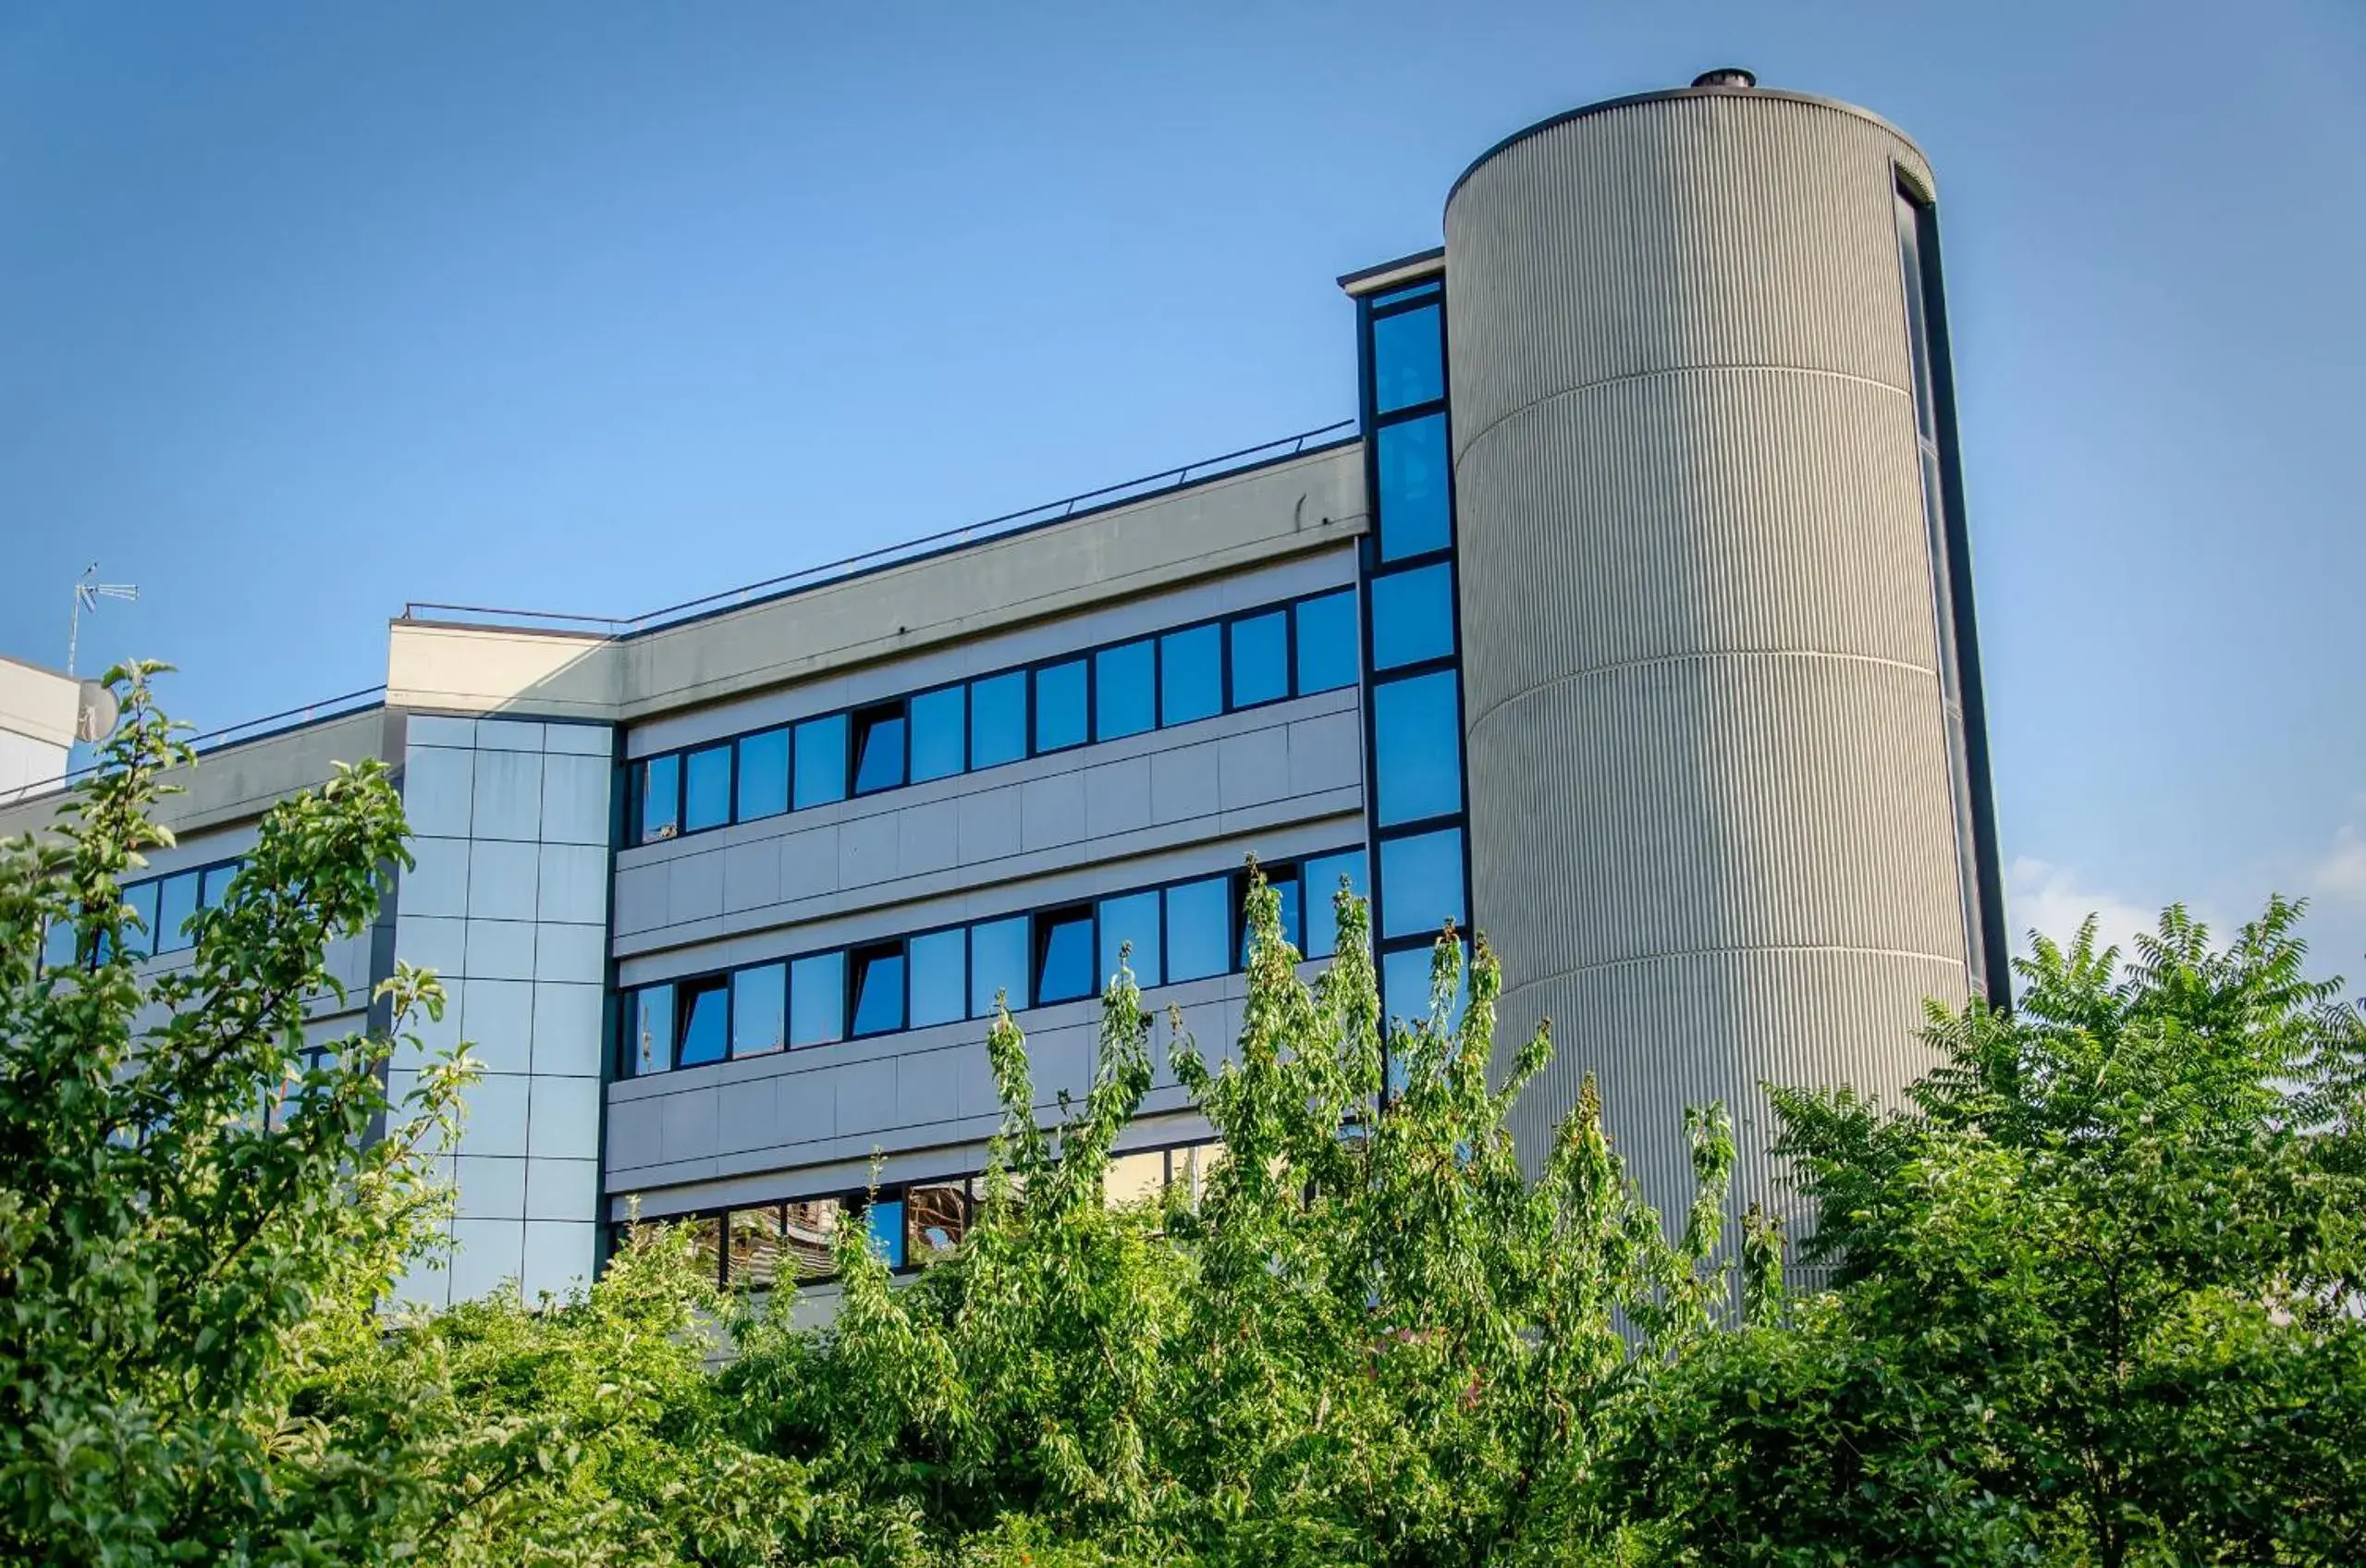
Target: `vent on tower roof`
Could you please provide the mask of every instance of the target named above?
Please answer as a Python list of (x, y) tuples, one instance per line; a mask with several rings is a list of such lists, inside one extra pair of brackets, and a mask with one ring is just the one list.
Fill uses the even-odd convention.
[(1690, 85), (1695, 88), (1752, 88), (1758, 81), (1754, 73), (1747, 68), (1729, 67), (1707, 71), (1696, 78)]

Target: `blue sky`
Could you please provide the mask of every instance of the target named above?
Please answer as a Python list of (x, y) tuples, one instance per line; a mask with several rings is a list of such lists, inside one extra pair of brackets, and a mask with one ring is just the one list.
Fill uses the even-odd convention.
[(386, 619), (413, 597), (625, 614), (1343, 417), (1353, 410), (1351, 325), (1335, 274), (1436, 242), (1451, 179), (1498, 136), (1562, 108), (1741, 62), (1772, 84), (1856, 100), (1916, 135), (1940, 176), (2000, 807), (2017, 928), (2102, 906), (2118, 922), (2176, 896), (2224, 919), (2250, 913), (2271, 887), (2312, 896), (2322, 966), (2366, 974), (2366, 543), (2356, 366), (2366, 358), (2366, 10), (2348, 0), (2127, 4), (1350, 4), (1167, 6), (460, 5), (159, 6), (0, 2), (0, 653), (61, 663), (70, 582), (92, 558), (143, 592), (87, 627), (84, 667), (136, 654), (175, 660), (172, 705), (209, 728), (382, 680)]

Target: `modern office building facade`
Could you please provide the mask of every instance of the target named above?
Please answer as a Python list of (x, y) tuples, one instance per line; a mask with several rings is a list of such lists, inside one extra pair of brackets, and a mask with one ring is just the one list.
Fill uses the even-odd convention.
[[(437, 969), (454, 1002), (422, 1050), (470, 1039), (485, 1068), (453, 1160), (455, 1266), (411, 1288), (443, 1302), (519, 1278), (530, 1293), (586, 1277), (627, 1211), (696, 1223), (733, 1282), (823, 1272), (833, 1231), (855, 1224), (908, 1268), (957, 1244), (999, 1109), (982, 1042), (998, 995), (1026, 1029), (1043, 1115), (1091, 1080), (1100, 992), (1124, 943), (1152, 1004), (1178, 1008), (1203, 1051), (1221, 1057), (1241, 1021), (1243, 867), (1252, 854), (1281, 888), (1290, 937), (1317, 966), (1334, 949), (1328, 895), (1343, 878), (1371, 898), (1387, 1011), (1426, 1012), (1429, 948), (1443, 922), (1487, 933), (1505, 964), (1504, 1048), (1551, 1014), (1561, 1060), (1519, 1113), (1531, 1155), (1597, 1070), (1613, 1132), (1656, 1200), (1682, 1203), (1682, 1107), (1715, 1097), (1736, 1108), (1744, 1194), (1784, 1207), (1759, 1112), (1761, 1081), (1843, 1082), (1889, 1096), (1921, 1069), (1920, 1004), (2001, 988), (2002, 926), (1929, 166), (1909, 141), (1862, 111), (1724, 79), (1583, 109), (1514, 136), (1475, 164), (1447, 199), (1444, 247), (1344, 277), (1362, 374), (1359, 417), (1340, 426), (625, 623), (414, 606), (392, 625), (386, 688), (215, 746), (171, 810), (179, 839), (131, 895), (172, 963), (181, 921), (216, 898), (268, 804), (365, 755), (396, 767), (418, 843), (380, 928), (333, 955), (358, 1009), (397, 959)], [(1127, 1192), (1198, 1177), (1212, 1151), (1158, 1032), (1155, 1081), (1114, 1179)], [(0, 810), (10, 831), (55, 809), (46, 795)], [(362, 1019), (324, 1010), (322, 1049)]]

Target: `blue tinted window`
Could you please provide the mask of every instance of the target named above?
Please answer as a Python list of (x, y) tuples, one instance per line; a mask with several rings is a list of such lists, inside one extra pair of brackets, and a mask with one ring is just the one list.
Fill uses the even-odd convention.
[(681, 987), (678, 1062), (685, 1067), (721, 1060), (728, 1052), (728, 989), (720, 980)]
[(1289, 696), (1290, 685), (1287, 612), (1278, 611), (1234, 621), (1230, 628), (1232, 662), (1232, 703), (1234, 707), (1246, 707)]
[(1374, 667), (1381, 670), (1449, 655), (1454, 652), (1453, 584), (1451, 566), (1442, 561), (1429, 566), (1378, 576), (1371, 580)]
[(846, 795), (848, 717), (840, 714), (801, 722), (797, 727), (794, 752), (794, 805), (800, 809), (840, 800)]
[(1040, 1005), (1096, 995), (1093, 924), (1089, 910), (1075, 910), (1036, 916), (1037, 956), (1036, 998)]
[(235, 861), (203, 870), (201, 896), (201, 907), (207, 909), (219, 908), (227, 901), (231, 882), (242, 868), (243, 861)]
[(1014, 671), (972, 682), (970, 690), (970, 766), (981, 769), (1019, 759), (1027, 754), (1026, 713), (1026, 672)]
[[(1421, 945), (1382, 954), (1379, 963), (1383, 1015), (1409, 1023), (1428, 1020), (1431, 1011), (1431, 971), (1434, 945)], [(1448, 1005), (1442, 1026), (1450, 1032), (1458, 1026), (1466, 1009), (1467, 986), (1458, 983)], [(1467, 968), (1467, 944), (1463, 945), (1465, 978)]]
[(1347, 878), (1351, 891), (1360, 898), (1368, 894), (1363, 851), (1356, 851), (1307, 860), (1302, 868), (1306, 889), (1306, 942), (1302, 950), (1307, 958), (1330, 957), (1337, 951), (1338, 936), (1335, 900), (1342, 878)]
[(1380, 556), (1384, 562), (1445, 547), (1453, 542), (1445, 416), (1443, 412), (1382, 428), (1378, 434), (1376, 467), (1379, 474)]
[(1174, 725), (1211, 717), (1223, 710), (1220, 627), (1212, 624), (1165, 634), (1161, 639), (1160, 669), (1160, 724)]
[(159, 887), (157, 880), (151, 879), (131, 886), (124, 891), (124, 901), (138, 917), (141, 929), (134, 931), (127, 919), (125, 933), (127, 944), (136, 952), (145, 956), (155, 951)]
[(866, 1227), (872, 1246), (891, 1268), (901, 1268), (905, 1261), (904, 1238), (904, 1206), (901, 1199), (883, 1198), (870, 1205), (866, 1213)]
[(683, 818), (684, 832), (716, 827), (729, 822), (731, 806), (731, 747), (725, 743), (692, 752), (686, 754)]
[(737, 820), (751, 821), (779, 814), (790, 808), (790, 732), (785, 727), (743, 737), (738, 742)]
[(790, 1043), (793, 1047), (829, 1042), (842, 1038), (845, 1009), (844, 953), (833, 952), (796, 959), (791, 964)]
[(891, 1032), (905, 1027), (905, 962), (901, 944), (857, 951), (854, 956), (854, 978), (852, 1034), (860, 1035)]
[(1169, 984), (1224, 974), (1232, 967), (1231, 940), (1232, 896), (1232, 878), (1222, 876), (1166, 889), (1166, 968)]
[(963, 1019), (969, 1013), (966, 979), (966, 932), (957, 928), (913, 937), (908, 944), (911, 1025), (915, 1028)]
[(1155, 642), (1147, 639), (1095, 654), (1096, 738), (1106, 741), (1152, 729), (1156, 725)]
[(1088, 738), (1086, 661), (1082, 658), (1041, 668), (1035, 673), (1035, 742), (1037, 753), (1055, 751), (1081, 744)]
[(164, 878), (160, 888), (158, 921), (155, 951), (163, 952), (178, 950), (191, 946), (192, 936), (186, 927), (199, 909), (199, 875), (195, 872), (186, 872)]
[(918, 695), (908, 704), (911, 736), (910, 776), (916, 782), (955, 775), (964, 770), (966, 751), (966, 687), (955, 686)]
[(1384, 839), (1379, 846), (1382, 938), (1437, 933), (1449, 917), (1461, 928), (1468, 925), (1463, 900), (1464, 863), (1462, 833), (1456, 828), (1400, 839)]
[(639, 841), (645, 843), (672, 839), (679, 830), (679, 801), (680, 758), (676, 753), (648, 759), (640, 769), (640, 807)]
[(1400, 286), (1370, 296), (1369, 302), (1375, 308), (1396, 302), (1435, 297), (1440, 292), (1440, 281), (1432, 276), (1420, 282)]
[(51, 970), (70, 969), (76, 962), (77, 952), (78, 930), (71, 917), (61, 917), (52, 921), (45, 931), (43, 956), (43, 968)]
[(775, 963), (740, 971), (731, 975), (731, 1055), (737, 1059), (782, 1049), (786, 1041), (786, 1018), (787, 973), (784, 964)]
[(855, 753), (854, 790), (860, 794), (900, 786), (905, 781), (905, 746), (906, 726), (902, 705), (899, 704), (865, 711), (857, 717), (855, 727)]
[[(1280, 894), (1279, 924), (1281, 939), (1297, 948), (1301, 940), (1301, 887), (1294, 875), (1269, 875), (1269, 886)], [(1244, 970), (1249, 959), (1253, 939), (1244, 913), (1241, 937), (1239, 964)]]
[(1099, 907), (1099, 979), (1104, 985), (1112, 980), (1120, 968), (1122, 948), (1131, 943), (1130, 963), (1137, 986), (1146, 989), (1162, 984), (1160, 928), (1160, 895), (1154, 890), (1103, 900)]
[(1007, 993), (1007, 1004), (1013, 1012), (1029, 1006), (1028, 919), (1023, 915), (977, 925), (971, 930), (971, 994), (973, 1016), (992, 1016), (998, 992)]
[(1374, 693), (1376, 773), (1379, 797), (1378, 819), (1383, 826), (1456, 813), (1461, 807), (1461, 731), (1455, 674), (1450, 669), (1379, 685)]
[(1358, 649), (1354, 590), (1345, 590), (1304, 601), (1296, 606), (1296, 690), (1301, 695), (1355, 685), (1359, 678), (1360, 653)]
[(1440, 398), (1446, 394), (1439, 310), (1432, 306), (1372, 320), (1373, 368), (1377, 411), (1384, 413)]
[(623, 1069), (628, 1075), (644, 1075), (668, 1071), (672, 1064), (675, 1030), (675, 988), (671, 984), (643, 987), (635, 996), (634, 1015), (630, 1022)]

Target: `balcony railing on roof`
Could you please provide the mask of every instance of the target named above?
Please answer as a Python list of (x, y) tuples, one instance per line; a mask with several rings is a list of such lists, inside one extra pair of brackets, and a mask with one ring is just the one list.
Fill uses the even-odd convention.
[(1356, 423), (1347, 420), (1025, 508), (625, 618), (586, 616), (433, 602), (407, 603), (401, 619), (473, 626), (491, 626), (623, 638), (684, 623), (1039, 527), (1325, 448), (1348, 439)]

